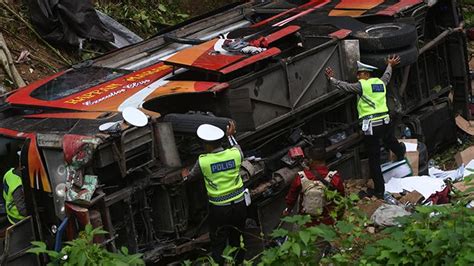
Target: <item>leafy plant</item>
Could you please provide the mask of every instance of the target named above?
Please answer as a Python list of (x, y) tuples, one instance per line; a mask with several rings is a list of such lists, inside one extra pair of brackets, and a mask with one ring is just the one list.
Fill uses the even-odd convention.
[(474, 212), (470, 209), (466, 208), (466, 204), (472, 200), (472, 193), (474, 189), (471, 184), (472, 178), (467, 176), (465, 180), (468, 187), (466, 191), (458, 194), (459, 199), (456, 203), (448, 205), (422, 206), (417, 207), (415, 213), (408, 217), (404, 217), (400, 219), (401, 227), (395, 227), (384, 230), (386, 237), (367, 247), (360, 261), (361, 265), (470, 265), (474, 264), (474, 254), (472, 251), (474, 248)]
[[(338, 216), (342, 208), (346, 210), (343, 217), (334, 226), (330, 226), (322, 224), (308, 227), (311, 217), (298, 215), (282, 218), (283, 221), (294, 225), (295, 230), (277, 229), (272, 233), (272, 237), (286, 240), (281, 244), (267, 249), (251, 261), (246, 261), (244, 265), (254, 265), (258, 259), (258, 265), (405, 265), (474, 265), (474, 210), (466, 208), (466, 204), (474, 199), (473, 175), (465, 178), (467, 189), (463, 192), (456, 192), (453, 204), (429, 206), (417, 206), (413, 215), (399, 218), (400, 226), (388, 228), (376, 234), (369, 234), (366, 228), (370, 221), (353, 203), (357, 200), (357, 196), (342, 197), (328, 191), (327, 197), (338, 204), (331, 215)], [(226, 255), (227, 262), (233, 266), (233, 261), (231, 256)]]
[(112, 17), (129, 28), (142, 37), (147, 38), (155, 34), (163, 26), (173, 25), (178, 23), (189, 17), (189, 15), (181, 11), (179, 5), (172, 1), (158, 1), (136, 0), (110, 1), (100, 0), (96, 2), (96, 8)]
[(102, 246), (93, 242), (94, 235), (99, 235), (108, 233), (100, 228), (94, 228), (89, 224), (86, 226), (84, 231), (80, 232), (78, 237), (72, 241), (66, 242), (66, 244), (59, 252), (52, 250), (48, 250), (45, 243), (36, 241), (32, 242), (35, 247), (28, 250), (29, 253), (33, 253), (37, 255), (41, 254), (45, 254), (49, 257), (51, 261), (48, 265), (79, 265), (83, 266), (102, 265), (145, 265), (143, 260), (141, 258), (142, 254), (129, 254), (128, 250), (125, 246), (121, 248), (118, 253), (113, 253), (108, 251)]
[(315, 262), (320, 250), (315, 243), (318, 236), (324, 232), (325, 240), (331, 240), (335, 235), (330, 232), (332, 231), (318, 230), (314, 227), (306, 227), (305, 224), (309, 223), (311, 220), (310, 216), (294, 215), (296, 216), (284, 217), (282, 221), (298, 226), (296, 231), (290, 231), (282, 228), (274, 230), (271, 236), (275, 238), (286, 238), (286, 240), (281, 246), (277, 246), (263, 251), (259, 265), (279, 265), (283, 263), (289, 265), (312, 265), (312, 262)]

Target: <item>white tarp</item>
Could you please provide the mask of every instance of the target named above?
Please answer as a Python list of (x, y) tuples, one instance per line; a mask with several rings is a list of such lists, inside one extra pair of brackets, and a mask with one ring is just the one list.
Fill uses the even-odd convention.
[(445, 186), (444, 179), (450, 178), (454, 181), (461, 181), (465, 177), (469, 175), (474, 174), (474, 160), (471, 160), (466, 166), (462, 165), (457, 170), (444, 171), (434, 167), (429, 168), (429, 176), (414, 176), (402, 178), (391, 178), (385, 185), (385, 191), (392, 193), (399, 193), (404, 191), (402, 190), (410, 191), (410, 192), (415, 190), (422, 194), (426, 199), (432, 194), (443, 190)]
[(426, 199), (431, 195), (436, 192), (444, 190), (445, 185), (444, 180), (439, 178), (435, 178), (427, 176), (411, 176), (413, 177), (397, 178), (393, 178), (388, 181), (385, 185), (385, 191), (392, 193), (400, 193), (404, 190), (410, 191), (410, 192), (415, 190), (422, 194)]

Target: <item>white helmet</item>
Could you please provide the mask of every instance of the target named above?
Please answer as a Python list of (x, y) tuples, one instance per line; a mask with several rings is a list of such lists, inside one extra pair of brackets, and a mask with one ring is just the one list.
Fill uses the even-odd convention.
[(199, 138), (205, 141), (215, 141), (219, 140), (223, 138), (225, 134), (223, 130), (215, 126), (208, 124), (203, 124), (199, 126), (197, 130), (197, 134)]

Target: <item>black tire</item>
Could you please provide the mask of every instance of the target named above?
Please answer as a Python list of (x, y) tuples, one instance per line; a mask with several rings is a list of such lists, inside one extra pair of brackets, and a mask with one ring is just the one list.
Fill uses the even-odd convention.
[(390, 50), (399, 49), (406, 47), (416, 45), (417, 36), (417, 31), (414, 25), (403, 23), (384, 23), (382, 24), (377, 24), (368, 26), (361, 31), (356, 31), (351, 36), (359, 40), (360, 51), (379, 52)]
[(201, 114), (182, 114), (172, 113), (164, 116), (163, 121), (165, 122), (169, 122), (172, 124), (174, 132), (185, 133), (196, 133), (198, 127), (203, 124), (210, 124), (218, 127), (225, 131), (228, 124), (231, 119), (223, 117), (217, 117), (209, 115)]
[(361, 53), (361, 62), (372, 65), (377, 67), (383, 71), (387, 67), (386, 59), (391, 55), (395, 54), (400, 56), (400, 64), (396, 67), (401, 67), (406, 66), (412, 64), (416, 62), (418, 58), (418, 50), (416, 46), (409, 47), (411, 48), (400, 50), (394, 50), (381, 53)]

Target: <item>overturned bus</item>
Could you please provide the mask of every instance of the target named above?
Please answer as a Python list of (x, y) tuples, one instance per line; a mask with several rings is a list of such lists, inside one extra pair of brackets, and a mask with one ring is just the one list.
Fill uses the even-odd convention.
[[(208, 244), (207, 223), (207, 197), (203, 182), (182, 182), (180, 170), (193, 164), (203, 150), (195, 134), (196, 128), (203, 122), (225, 127), (230, 119), (236, 121), (238, 128), (237, 138), (246, 156), (240, 171), (245, 185), (251, 191), (252, 201), (248, 214), (248, 231), (266, 236), (278, 225), (280, 212), (285, 208), (283, 199), (288, 187), (299, 168), (287, 156), (289, 148), (311, 146), (315, 140), (322, 140), (330, 157), (329, 166), (339, 171), (344, 178), (363, 178), (365, 155), (355, 108), (356, 96), (344, 94), (329, 85), (323, 71), (328, 65), (337, 71), (339, 79), (355, 82), (356, 60), (378, 66), (383, 71), (387, 54), (401, 55), (401, 63), (395, 70), (388, 90), (390, 111), (398, 126), (397, 133), (409, 127), (413, 136), (424, 142), (429, 155), (456, 140), (455, 113), (468, 117), (471, 91), (465, 35), (462, 30), (463, 20), (458, 3), (452, 0), (351, 1), (312, 0), (308, 1), (268, 1), (233, 4), (167, 29), (149, 39), (84, 62), (15, 91), (3, 99), (0, 116), (0, 156), (2, 160), (2, 174), (15, 165), (15, 160), (9, 160), (21, 146), (22, 177), (29, 217), (8, 229), (3, 244), (2, 262), (10, 264), (42, 263), (43, 258), (25, 254), (31, 240), (44, 241), (51, 248), (60, 248), (62, 243), (75, 238), (85, 225), (102, 226), (109, 233), (99, 240), (112, 251), (124, 245), (132, 252), (143, 252), (145, 260), (152, 263), (165, 263), (199, 250)], [(122, 112), (128, 107), (138, 108), (148, 116), (145, 125), (135, 126), (124, 121)], [(264, 247), (264, 239), (250, 239), (256, 252)], [(420, 173), (427, 170), (426, 159), (420, 159)]]

